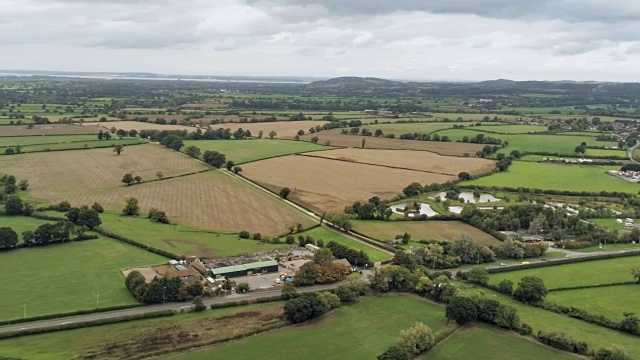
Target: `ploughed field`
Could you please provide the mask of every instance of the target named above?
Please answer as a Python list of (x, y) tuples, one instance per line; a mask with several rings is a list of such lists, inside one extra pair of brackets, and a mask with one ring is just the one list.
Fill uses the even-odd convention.
[(329, 211), (342, 211), (345, 205), (351, 204), (356, 201), (366, 200), (374, 196), (378, 196), (384, 199), (392, 197), (397, 194), (411, 182), (418, 182), (422, 184), (443, 183), (456, 177), (452, 176), (372, 165), (355, 163), (304, 156), (294, 155), (269, 159), (243, 165), (242, 175), (277, 193), (285, 186), (291, 189), (289, 199), (319, 213)]

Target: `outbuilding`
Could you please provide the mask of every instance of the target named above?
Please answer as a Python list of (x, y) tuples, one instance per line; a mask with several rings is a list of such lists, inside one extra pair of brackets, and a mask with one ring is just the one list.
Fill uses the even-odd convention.
[(271, 261), (266, 261), (250, 263), (247, 264), (230, 266), (213, 269), (212, 268), (211, 272), (214, 277), (235, 277), (248, 276), (256, 274), (262, 274), (269, 273), (278, 272), (279, 269), (277, 261), (273, 260)]

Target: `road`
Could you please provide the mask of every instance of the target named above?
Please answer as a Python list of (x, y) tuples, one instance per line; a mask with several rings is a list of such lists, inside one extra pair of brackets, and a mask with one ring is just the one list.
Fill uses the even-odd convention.
[[(178, 312), (182, 310), (187, 310), (194, 307), (191, 303), (186, 302), (182, 303), (170, 303), (158, 305), (152, 305), (124, 310), (112, 311), (86, 315), (48, 320), (36, 322), (22, 323), (0, 327), (0, 335), (11, 333), (37, 329), (42, 330), (50, 328), (57, 328), (60, 326), (81, 324), (98, 320), (111, 319), (113, 320), (134, 315), (151, 314), (160, 311), (165, 311), (169, 310)], [(245, 294), (235, 294), (224, 297), (204, 298), (203, 303), (208, 307), (213, 304), (221, 304), (246, 300), (254, 300), (281, 295), (281, 288), (278, 289)], [(314, 292), (333, 289), (339, 286), (340, 283), (323, 285), (316, 285), (307, 287), (297, 288), (298, 293)]]
[(637, 141), (635, 145), (631, 148), (629, 149), (627, 154), (630, 161), (637, 164), (640, 164), (640, 162), (636, 161), (633, 157), (633, 151), (640, 146), (640, 141)]

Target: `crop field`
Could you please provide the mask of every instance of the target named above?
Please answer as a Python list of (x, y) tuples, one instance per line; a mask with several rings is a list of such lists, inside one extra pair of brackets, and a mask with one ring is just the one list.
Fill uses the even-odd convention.
[(433, 116), (434, 120), (442, 121), (443, 120), (448, 119), (453, 121), (461, 118), (466, 121), (472, 120), (473, 121), (484, 121), (488, 117), (492, 122), (496, 117), (500, 120), (513, 120), (518, 119), (523, 117), (519, 115), (501, 115), (491, 113), (485, 114), (462, 113), (448, 112), (439, 112), (435, 113), (426, 113)]
[(0, 147), (6, 147), (25, 146), (36, 145), (70, 143), (77, 142), (98, 141), (97, 136), (95, 135), (51, 135), (47, 136), (32, 136), (0, 137)]
[(523, 134), (540, 132), (544, 132), (548, 131), (548, 128), (544, 126), (532, 125), (484, 125), (487, 123), (483, 123), (483, 125), (466, 128), (469, 130), (473, 130), (476, 131), (481, 132), (485, 131), (494, 133), (515, 134)]
[(471, 126), (474, 123), (470, 121), (468, 122), (432, 122), (410, 123), (379, 124), (362, 125), (361, 128), (366, 128), (374, 132), (378, 129), (382, 130), (384, 134), (395, 134), (397, 136), (407, 133), (430, 133), (438, 130), (449, 129), (453, 129), (455, 125)]
[(615, 344), (625, 349), (628, 354), (640, 354), (640, 343), (637, 336), (620, 332), (592, 324), (583, 321), (542, 309), (527, 305), (512, 298), (497, 292), (485, 289), (479, 290), (471, 288), (462, 291), (467, 292), (473, 292), (480, 291), (486, 294), (487, 297), (497, 300), (505, 304), (512, 305), (516, 307), (520, 316), (521, 321), (530, 325), (533, 329), (534, 334), (541, 330), (548, 332), (562, 332), (572, 337), (578, 341), (586, 341), (589, 345), (590, 349), (610, 348)]
[(609, 191), (615, 191), (636, 194), (640, 191), (640, 186), (607, 174), (607, 170), (616, 170), (620, 168), (615, 166), (569, 165), (544, 163), (524, 162), (515, 161), (506, 172), (502, 172), (469, 181), (463, 184), (486, 186), (541, 189), (546, 190), (575, 191), (600, 192), (604, 190)]
[(554, 303), (570, 307), (574, 307), (582, 309), (596, 315), (602, 315), (616, 321), (621, 321), (625, 312), (637, 312), (640, 308), (637, 302), (640, 297), (640, 286), (636, 285), (624, 285), (608, 287), (574, 290), (550, 292), (545, 299), (545, 301)]
[(543, 345), (532, 340), (504, 331), (484, 325), (475, 325), (460, 329), (450, 338), (439, 344), (425, 354), (421, 359), (438, 360), (454, 360), (463, 359), (486, 360), (536, 360), (543, 359), (566, 360), (574, 360), (581, 359), (581, 357)]
[(33, 122), (34, 121), (30, 119), (13, 119), (2, 117), (0, 117), (0, 125), (10, 125), (17, 124), (15, 123), (19, 120), (23, 123), (21, 124), (32, 124)]
[(551, 289), (564, 287), (594, 285), (612, 283), (633, 281), (630, 268), (640, 265), (640, 257), (636, 256), (612, 259), (600, 260), (532, 269), (514, 271), (492, 274), (490, 277), (490, 284), (497, 284), (504, 279), (508, 279), (517, 284), (520, 279), (525, 276), (536, 276), (542, 278), (547, 289)]
[(185, 147), (190, 146), (195, 146), (200, 148), (203, 153), (208, 150), (221, 152), (226, 155), (227, 160), (231, 160), (237, 164), (241, 164), (258, 160), (280, 156), (306, 152), (317, 151), (331, 149), (330, 147), (314, 144), (309, 142), (286, 140), (273, 140), (264, 139), (238, 140), (192, 140), (184, 141)]
[(491, 160), (483, 159), (472, 157), (455, 158), (447, 156), (442, 156), (434, 153), (422, 151), (399, 150), (360, 149), (354, 148), (347, 148), (320, 152), (316, 153), (307, 153), (306, 156), (311, 156), (357, 163), (385, 166), (430, 172), (455, 176), (457, 177), (460, 172), (464, 171), (474, 175), (486, 173), (492, 171), (495, 167), (495, 162)]
[(627, 157), (627, 151), (621, 150), (596, 149), (587, 149), (586, 152), (586, 156), (612, 156)]
[(112, 148), (119, 145), (124, 146), (144, 144), (146, 142), (138, 138), (124, 138), (122, 139), (114, 139), (102, 141), (97, 140), (81, 141), (53, 144), (46, 144), (22, 146), (20, 150), (22, 153), (41, 152), (67, 150), (73, 150), (90, 149), (111, 147)]
[(483, 246), (496, 245), (502, 243), (492, 236), (476, 228), (461, 222), (451, 221), (363, 221), (359, 220), (352, 222), (354, 230), (369, 237), (382, 241), (393, 240), (397, 235), (401, 235), (406, 232), (410, 234), (413, 241), (426, 240), (452, 241), (463, 234), (468, 234), (472, 239), (476, 243)]
[(258, 251), (283, 248), (288, 245), (280, 245), (266, 244), (255, 240), (239, 239), (238, 234), (200, 230), (176, 224), (165, 224), (153, 223), (145, 217), (125, 217), (118, 214), (105, 213), (100, 216), (103, 222), (101, 227), (108, 231), (137, 241), (141, 243), (179, 255), (212, 258), (234, 256), (245, 253), (253, 253)]
[[(373, 359), (395, 342), (401, 330), (412, 326), (418, 321), (425, 323), (435, 332), (446, 325), (443, 306), (425, 301), (417, 297), (402, 295), (392, 295), (380, 297), (368, 297), (356, 304), (343, 307), (315, 321), (222, 344), (204, 350), (177, 354), (166, 359), (184, 359), (189, 360), (210, 359), (214, 356), (221, 359), (235, 359), (241, 351), (243, 358), (259, 360), (296, 358), (311, 359), (339, 359), (368, 360)], [(279, 346), (273, 344), (284, 344)]]
[[(124, 278), (120, 272), (123, 268), (158, 264), (167, 261), (162, 257), (111, 239), (99, 238), (100, 239), (16, 250), (0, 253), (0, 259), (5, 269), (11, 269), (12, 276), (23, 281), (7, 281), (3, 283), (4, 292), (0, 300), (0, 319), (9, 320), (23, 317), (25, 304), (28, 317), (95, 308), (98, 294), (100, 307), (105, 307), (137, 303), (123, 284)], [(101, 266), (95, 266), (98, 260)]]
[(295, 235), (309, 236), (313, 237), (316, 241), (322, 239), (326, 245), (328, 242), (333, 241), (355, 249), (364, 251), (374, 263), (375, 262), (389, 259), (393, 256), (373, 247), (347, 237), (323, 227), (318, 227)]
[(342, 211), (345, 205), (358, 201), (366, 200), (374, 196), (388, 198), (395, 195), (411, 182), (418, 182), (422, 184), (442, 183), (455, 178), (451, 176), (400, 169), (394, 169), (371, 165), (361, 164), (303, 156), (292, 155), (284, 157), (275, 158), (247, 164), (243, 168), (242, 175), (277, 193), (285, 186), (292, 190), (289, 199), (319, 213), (326, 211)]
[(476, 152), (481, 150), (484, 145), (447, 142), (441, 142), (391, 139), (371, 136), (367, 137), (351, 135), (345, 135), (340, 133), (341, 129), (333, 129), (315, 134), (308, 134), (301, 137), (301, 140), (309, 141), (313, 136), (317, 136), (319, 139), (318, 143), (323, 144), (329, 141), (331, 146), (361, 148), (363, 138), (365, 141), (365, 148), (372, 149), (411, 150), (431, 151), (441, 155), (460, 156), (467, 154), (473, 156)]
[(114, 122), (91, 124), (84, 124), (83, 127), (95, 127), (96, 125), (100, 127), (99, 130), (109, 130), (113, 127), (118, 129), (122, 129), (127, 131), (131, 130), (135, 130), (139, 131), (144, 130), (151, 130), (155, 129), (160, 130), (185, 130), (189, 132), (192, 132), (196, 130), (196, 127), (191, 126), (175, 125), (166, 124), (166, 125), (157, 124), (149, 122), (150, 123), (131, 121), (117, 121), (119, 122)]
[(99, 132), (99, 128), (95, 125), (91, 126), (68, 125), (64, 124), (44, 124), (42, 125), (35, 125), (30, 129), (25, 125), (14, 125), (2, 126), (0, 129), (0, 137), (27, 136), (58, 135), (73, 135), (92, 134), (96, 134)]

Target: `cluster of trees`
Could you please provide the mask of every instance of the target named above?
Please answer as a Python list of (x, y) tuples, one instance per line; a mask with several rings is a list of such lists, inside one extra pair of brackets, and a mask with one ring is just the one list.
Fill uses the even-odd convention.
[(409, 360), (427, 351), (433, 347), (436, 342), (434, 334), (431, 328), (423, 323), (417, 322), (415, 325), (407, 329), (401, 330), (395, 345), (393, 345), (383, 353), (377, 357), (377, 360)]
[[(499, 145), (503, 144), (503, 140), (497, 138), (489, 137), (488, 137), (484, 134), (480, 133), (473, 137), (465, 136), (462, 138), (462, 142), (465, 143), (489, 144), (492, 144)], [(508, 146), (508, 142), (504, 142), (507, 144), (504, 146)]]
[(2, 194), (10, 195), (15, 194), (18, 190), (22, 191), (26, 191), (29, 186), (28, 180), (25, 179), (18, 182), (15, 176), (11, 175), (3, 175), (0, 179), (0, 185), (2, 188)]
[(522, 325), (516, 307), (509, 305), (505, 305), (496, 300), (488, 298), (482, 293), (478, 292), (467, 295), (457, 295), (451, 298), (446, 307), (446, 318), (453, 321), (461, 325), (477, 321), (488, 323), (510, 330), (518, 331), (522, 329)]
[(297, 286), (305, 286), (317, 284), (322, 284), (338, 282), (344, 280), (350, 272), (349, 266), (334, 262), (333, 254), (330, 249), (323, 248), (315, 252), (313, 260), (301, 266), (294, 276), (294, 284)]
[(6, 199), (5, 204), (5, 215), (25, 215), (30, 216), (34, 210), (32, 205), (28, 203), (23, 202), (21, 198), (15, 195), (11, 195)]
[(143, 275), (137, 271), (133, 271), (127, 275), (125, 282), (126, 287), (139, 302), (147, 304), (155, 304), (176, 301), (183, 301), (202, 296), (204, 293), (204, 288), (201, 282), (197, 281), (191, 284), (183, 283), (179, 278), (159, 277), (155, 277), (148, 285)]
[(142, 182), (142, 178), (139, 176), (138, 175), (134, 176), (132, 174), (128, 173), (124, 175), (121, 181), (123, 183), (129, 186), (134, 183), (138, 183)]
[(386, 220), (392, 215), (392, 211), (385, 201), (383, 201), (378, 197), (376, 196), (369, 199), (366, 203), (356, 202), (352, 205), (346, 207), (344, 213), (354, 215), (357, 219), (364, 220)]
[(285, 305), (284, 309), (286, 318), (293, 323), (299, 323), (322, 315), (330, 310), (338, 307), (343, 304), (353, 303), (359, 297), (371, 293), (368, 287), (363, 281), (349, 281), (337, 287), (333, 292), (323, 292), (298, 295), (292, 284), (288, 283), (283, 286), (282, 293), (282, 298), (290, 300)]
[(147, 216), (152, 222), (156, 222), (165, 224), (169, 224), (170, 223), (169, 219), (164, 211), (161, 211), (155, 208), (151, 208), (149, 211)]
[[(58, 243), (62, 243), (71, 241), (71, 233), (75, 233), (75, 229), (73, 224), (67, 221), (62, 221), (55, 223), (46, 223), (41, 225), (33, 231), (29, 230), (22, 232), (22, 239), (23, 242), (22, 247), (42, 246)], [(18, 247), (19, 239), (18, 235), (11, 227), (4, 227), (0, 229), (0, 250), (10, 250)], [(93, 239), (97, 237), (87, 237), (80, 235), (74, 240), (80, 240)]]
[(366, 264), (372, 264), (372, 263), (369, 257), (365, 252), (361, 250), (359, 251), (355, 249), (339, 243), (332, 241), (325, 245), (327, 249), (331, 250), (333, 256), (339, 259), (344, 259), (348, 260), (350, 264), (357, 266), (362, 266)]
[(95, 203), (91, 209), (87, 206), (83, 206), (79, 208), (75, 207), (70, 208), (65, 215), (70, 222), (79, 227), (85, 229), (92, 229), (101, 225), (101, 220), (98, 214), (103, 211), (102, 205)]

